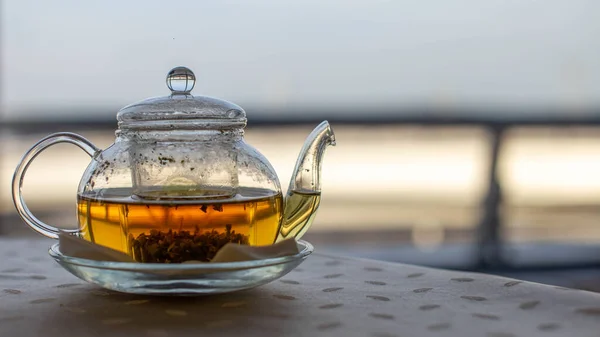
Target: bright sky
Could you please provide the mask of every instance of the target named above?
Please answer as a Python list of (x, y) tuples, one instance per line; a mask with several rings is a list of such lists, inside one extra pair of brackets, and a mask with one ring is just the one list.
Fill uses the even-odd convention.
[(374, 106), (409, 106), (426, 104), (530, 106), (600, 106), (600, 2), (596, 0), (389, 0), (321, 0), (289, 1), (285, 0), (193, 1), (134, 1), (4, 0), (1, 12), (1, 107), (5, 118), (57, 117), (44, 115), (44, 110), (63, 111), (63, 117), (75, 116), (89, 108), (105, 109), (106, 116), (114, 116), (117, 108), (143, 98), (168, 94), (163, 79), (170, 68), (181, 64), (193, 68), (199, 80), (194, 93), (226, 98), (243, 106), (262, 107), (283, 111), (287, 108)]

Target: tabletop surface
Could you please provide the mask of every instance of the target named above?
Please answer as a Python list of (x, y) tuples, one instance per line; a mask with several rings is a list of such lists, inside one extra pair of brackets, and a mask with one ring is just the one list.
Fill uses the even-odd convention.
[(278, 281), (253, 289), (229, 294), (204, 297), (149, 297), (115, 293), (81, 281), (64, 270), (48, 256), (47, 249), (54, 241), (41, 239), (34, 240), (0, 239), (0, 336), (79, 336), (165, 336), (369, 336), (373, 337), (440, 336), (528, 337), (543, 336), (600, 336), (600, 294), (480, 274), (457, 272), (369, 260), (314, 254), (296, 269)]

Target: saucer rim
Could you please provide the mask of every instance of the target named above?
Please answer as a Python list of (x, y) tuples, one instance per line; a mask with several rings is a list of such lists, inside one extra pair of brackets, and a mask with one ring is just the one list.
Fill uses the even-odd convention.
[(59, 243), (55, 243), (49, 248), (48, 252), (51, 257), (57, 261), (79, 266), (99, 269), (116, 270), (154, 271), (187, 270), (209, 270), (214, 271), (219, 270), (223, 271), (235, 269), (242, 269), (266, 267), (294, 261), (299, 259), (303, 259), (310, 255), (314, 250), (313, 245), (307, 241), (303, 240), (296, 240), (301, 247), (300, 253), (292, 255), (256, 260), (230, 262), (208, 263), (172, 264), (158, 263), (143, 263), (127, 262), (101, 261), (75, 257), (66, 255), (60, 252), (60, 247)]

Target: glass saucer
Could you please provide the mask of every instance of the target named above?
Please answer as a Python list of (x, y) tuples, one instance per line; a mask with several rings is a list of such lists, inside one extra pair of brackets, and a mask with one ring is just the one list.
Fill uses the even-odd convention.
[(137, 294), (160, 295), (196, 295), (226, 293), (255, 287), (268, 283), (285, 275), (305, 260), (314, 250), (311, 244), (300, 239), (297, 243), (300, 253), (289, 256), (250, 261), (223, 263), (173, 264), (113, 262), (91, 260), (67, 256), (61, 253), (59, 244), (54, 244), (49, 250), (49, 254), (65, 269), (82, 280), (99, 285), (105, 288), (120, 292)]

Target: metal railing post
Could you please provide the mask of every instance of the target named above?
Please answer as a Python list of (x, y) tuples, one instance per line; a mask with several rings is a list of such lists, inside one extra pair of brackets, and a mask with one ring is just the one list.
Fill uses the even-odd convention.
[(488, 181), (488, 190), (483, 205), (483, 214), (478, 227), (478, 245), (479, 255), (478, 268), (496, 267), (503, 264), (501, 253), (502, 238), (501, 237), (501, 222), (499, 214), (499, 210), (502, 200), (501, 186), (498, 180), (497, 168), (502, 138), (505, 128), (502, 124), (490, 127), (491, 141), (490, 163)]

